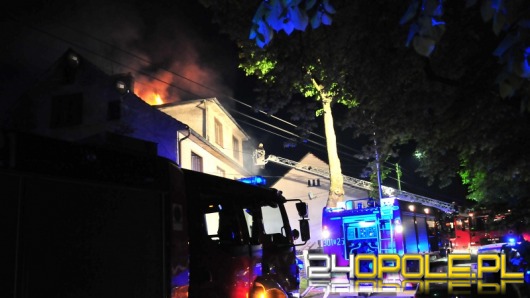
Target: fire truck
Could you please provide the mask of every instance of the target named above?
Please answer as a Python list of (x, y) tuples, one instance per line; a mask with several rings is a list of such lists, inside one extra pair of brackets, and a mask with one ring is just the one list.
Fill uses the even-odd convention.
[(327, 254), (335, 254), (337, 258), (337, 264), (344, 265), (348, 264), (350, 256), (360, 253), (384, 253), (389, 254), (420, 253), (429, 253), (438, 252), (445, 247), (441, 238), (440, 216), (441, 211), (425, 205), (403, 201), (396, 197), (381, 198), (379, 205), (372, 199), (346, 201), (346, 207), (336, 208), (324, 208), (322, 218), (325, 239), (323, 241), (323, 252)]
[(519, 227), (507, 226), (504, 222), (507, 216), (510, 216), (511, 211), (503, 212), (493, 212), (490, 210), (478, 209), (464, 209), (460, 210), (447, 220), (445, 224), (451, 236), (450, 239), (453, 251), (456, 252), (470, 252), (475, 253), (479, 247), (486, 245), (498, 243), (510, 243), (514, 244), (523, 240), (530, 241), (530, 234), (528, 228), (524, 227)]
[[(324, 253), (337, 255), (337, 264), (347, 265), (350, 254), (363, 250), (380, 253), (447, 253), (451, 243), (447, 237), (447, 228), (443, 225), (445, 217), (452, 215), (455, 211), (455, 205), (453, 204), (395, 189), (390, 187), (382, 186), (382, 192), (385, 196), (378, 202), (371, 198), (346, 201), (344, 205), (337, 208), (323, 208), (322, 215), (322, 249)], [(285, 158), (272, 155), (266, 156), (262, 144), (254, 153), (255, 164), (262, 166), (270, 162), (302, 171), (329, 179), (329, 170), (299, 163)], [(369, 191), (374, 187), (371, 182), (343, 175), (344, 184)]]
[[(292, 297), (299, 289), (299, 269), (296, 262), (295, 241), (308, 241), (309, 235), (306, 203), (285, 200), (278, 190), (246, 184), (242, 182), (179, 168), (176, 164), (162, 157), (115, 146), (111, 148), (65, 141), (10, 131), (0, 132), (0, 190), (4, 253), (2, 257), (2, 271), (7, 279), (1, 297), (242, 297)], [(295, 204), (300, 214), (300, 231), (291, 228), (285, 208), (285, 204)]]

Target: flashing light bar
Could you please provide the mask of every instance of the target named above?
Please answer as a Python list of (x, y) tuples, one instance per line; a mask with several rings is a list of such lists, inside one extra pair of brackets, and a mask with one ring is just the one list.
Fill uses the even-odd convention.
[(266, 185), (266, 180), (264, 177), (260, 176), (249, 176), (251, 177), (247, 177), (238, 179), (238, 181), (240, 181), (247, 184), (256, 185)]

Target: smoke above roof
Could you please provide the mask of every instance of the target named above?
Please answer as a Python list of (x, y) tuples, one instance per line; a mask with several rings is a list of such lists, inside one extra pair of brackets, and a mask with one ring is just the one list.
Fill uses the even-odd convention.
[(109, 74), (130, 73), (135, 77), (135, 93), (149, 103), (154, 92), (158, 95), (164, 103), (190, 99), (232, 96), (232, 85), (235, 80), (237, 65), (235, 48), (228, 40), (217, 34), (204, 9), (194, 1), (160, 1), (155, 3), (148, 1), (139, 1), (100, 0), (96, 1), (79, 1), (63, 5), (62, 1), (50, 1), (48, 6), (35, 8), (21, 7), (11, 13), (10, 18), (1, 21), (3, 28), (11, 28), (2, 33), (1, 37), (6, 38), (11, 42), (4, 49), (4, 62), (8, 64), (16, 64), (15, 68), (26, 67), (28, 81), (37, 79), (39, 75), (69, 48), (74, 49)]

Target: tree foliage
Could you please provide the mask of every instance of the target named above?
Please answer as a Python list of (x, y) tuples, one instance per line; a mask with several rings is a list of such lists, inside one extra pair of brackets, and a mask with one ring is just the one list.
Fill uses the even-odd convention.
[[(493, 33), (501, 39), (493, 53), (502, 66), (496, 79), (501, 97), (512, 97), (521, 87), (524, 80), (530, 78), (530, 67), (528, 63), (528, 56), (530, 52), (530, 18), (528, 11), (530, 7), (527, 1), (521, 0), (508, 1), (492, 0), (467, 0), (466, 9), (478, 8), (483, 21), (487, 23), (491, 22)], [(442, 20), (444, 16), (445, 4), (443, 0), (412, 0), (406, 12), (401, 19), (401, 24), (410, 23), (407, 44), (408, 46), (412, 40), (416, 51), (422, 55), (429, 57), (437, 44), (441, 40), (445, 30), (446, 22)]]
[[(329, 91), (350, 105), (335, 123), (354, 130), (352, 138), (377, 136), (378, 149), (383, 159), (395, 153), (400, 144), (414, 142), (419, 150), (425, 154), (418, 171), (433, 183), (443, 186), (448, 185), (453, 178), (464, 178), (470, 189), (469, 197), (484, 203), (523, 201), (528, 200), (530, 173), (530, 126), (528, 98), (529, 91), (527, 61), (529, 3), (524, 1), (460, 1), (414, 0), (409, 2), (376, 0), (370, 1), (330, 1), (334, 8), (333, 21), (330, 25), (278, 34), (260, 47), (247, 35), (262, 0), (239, 5), (226, 0), (219, 4), (213, 4), (217, 22), (239, 42), (242, 65), (253, 65), (265, 58), (277, 64), (267, 75), (274, 85), (261, 81), (260, 105), (272, 113), (295, 104), (306, 109), (295, 115), (309, 122), (307, 129), (314, 127), (314, 115), (306, 110), (318, 109), (314, 103), (300, 103), (301, 95), (312, 95), (303, 83), (309, 70), (320, 74), (322, 86), (332, 86)], [(373, 142), (368, 142), (365, 151), (367, 160), (373, 160)], [(300, 7), (310, 1), (297, 1)], [(255, 70), (257, 76), (261, 75), (260, 70)]]
[(309, 24), (313, 29), (317, 28), (321, 25), (331, 25), (332, 21), (331, 14), (335, 13), (335, 8), (331, 5), (329, 0), (310, 0), (306, 1), (298, 0), (271, 0), (261, 2), (252, 20), (249, 39), (254, 39), (259, 47), (264, 47), (270, 42), (276, 32), (284, 31), (288, 36), (295, 30), (305, 31)]
[[(306, 1), (303, 9), (299, 8), (301, 1), (267, 1), (260, 4), (256, 14), (253, 19), (254, 25), (251, 30), (250, 39), (256, 39), (258, 48), (252, 42), (240, 40), (240, 53), (241, 67), (248, 74), (253, 75), (259, 78), (263, 89), (260, 109), (274, 113), (281, 107), (283, 103), (310, 98), (319, 102), (320, 108), (316, 105), (306, 104), (304, 110), (312, 111), (313, 115), (309, 117), (304, 117), (311, 126), (306, 125), (306, 135), (315, 124), (313, 120), (317, 116), (323, 116), (330, 173), (330, 188), (327, 207), (335, 207), (340, 202), (344, 200), (344, 194), (342, 172), (337, 150), (336, 138), (332, 113), (332, 106), (337, 103), (347, 106), (356, 106), (356, 101), (352, 94), (343, 88), (344, 84), (336, 81), (346, 74), (338, 68), (330, 68), (333, 64), (331, 53), (324, 55), (320, 52), (306, 51), (310, 45), (305, 42), (318, 44), (326, 41), (326, 36), (321, 34), (315, 35), (316, 39), (306, 39), (303, 33), (309, 22), (309, 18), (306, 13), (316, 7), (315, 15), (310, 18), (314, 28), (321, 24), (331, 24), (327, 14), (335, 12), (327, 0), (324, 0), (317, 5), (317, 1)], [(283, 39), (287, 45), (291, 36), (303, 42), (287, 47), (283, 46), (262, 48), (264, 44), (269, 42), (273, 29), (277, 31), (283, 30), (287, 33)], [(293, 33), (294, 28), (298, 29), (298, 34)], [(238, 34), (231, 32), (234, 37)], [(313, 21), (316, 17), (319, 21)]]

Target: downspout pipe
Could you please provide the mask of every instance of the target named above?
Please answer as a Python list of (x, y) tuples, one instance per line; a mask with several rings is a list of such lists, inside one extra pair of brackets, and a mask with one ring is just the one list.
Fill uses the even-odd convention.
[(181, 145), (183, 141), (187, 139), (191, 134), (191, 130), (187, 124), (186, 126), (186, 130), (187, 128), (188, 134), (186, 136), (181, 139), (179, 139), (178, 144), (178, 166), (181, 167), (181, 161), (182, 149)]

